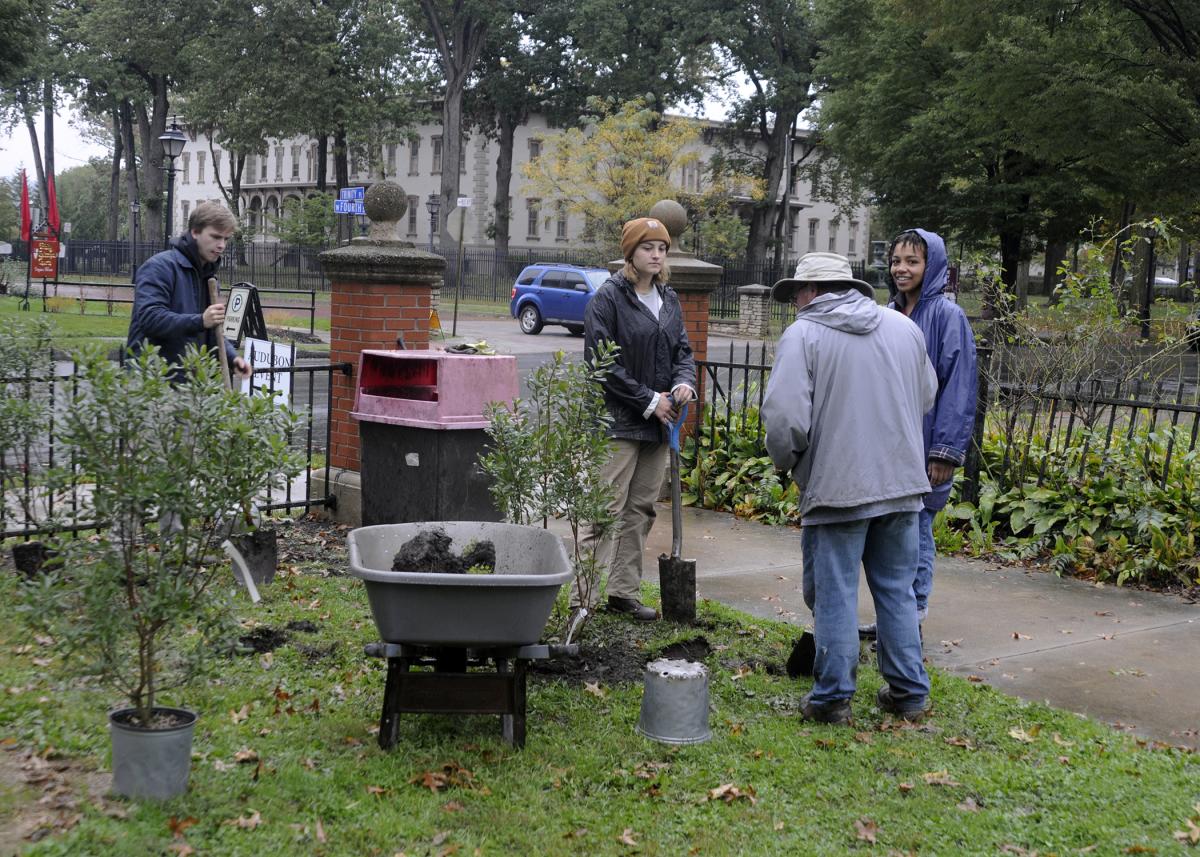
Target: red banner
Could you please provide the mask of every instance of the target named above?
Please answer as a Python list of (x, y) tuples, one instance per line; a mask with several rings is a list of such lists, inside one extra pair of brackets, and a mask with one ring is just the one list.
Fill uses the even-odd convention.
[(59, 242), (52, 239), (36, 239), (32, 242), (31, 253), (31, 278), (56, 279)]

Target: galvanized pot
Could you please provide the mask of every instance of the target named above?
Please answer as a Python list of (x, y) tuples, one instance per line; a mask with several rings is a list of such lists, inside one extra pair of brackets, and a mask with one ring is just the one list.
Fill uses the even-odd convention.
[(648, 664), (644, 676), (644, 692), (637, 731), (645, 737), (667, 744), (692, 744), (704, 742), (711, 738), (708, 720), (709, 705), (708, 672), (705, 665), (684, 660), (661, 659)]
[(190, 772), (192, 739), (197, 716), (194, 712), (172, 708), (154, 708), (152, 712), (174, 715), (179, 722), (176, 726), (165, 729), (150, 729), (132, 724), (130, 720), (136, 709), (126, 708), (109, 713), (109, 719), (112, 749), (113, 792), (126, 797), (165, 800), (182, 795), (187, 789)]

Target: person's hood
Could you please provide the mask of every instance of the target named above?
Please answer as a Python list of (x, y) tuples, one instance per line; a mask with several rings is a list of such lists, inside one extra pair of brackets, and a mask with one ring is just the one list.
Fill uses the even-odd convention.
[(805, 320), (837, 330), (857, 335), (864, 335), (873, 331), (881, 322), (882, 314), (885, 310), (872, 300), (853, 288), (845, 291), (819, 295), (797, 313), (797, 320)]
[(219, 265), (220, 260), (211, 263), (203, 262), (200, 258), (198, 246), (190, 230), (170, 240), (170, 246), (180, 252), (203, 277), (211, 276), (216, 270)]
[[(919, 234), (926, 243), (926, 267), (918, 304), (936, 297), (942, 294), (948, 282), (948, 260), (944, 240), (936, 233), (918, 228), (911, 230)], [(899, 294), (890, 275), (890, 259), (889, 261), (889, 272), (886, 278), (891, 302), (898, 304)]]

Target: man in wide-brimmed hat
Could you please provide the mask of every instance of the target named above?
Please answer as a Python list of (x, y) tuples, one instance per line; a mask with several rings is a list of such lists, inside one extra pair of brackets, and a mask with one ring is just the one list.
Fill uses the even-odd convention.
[(774, 284), (773, 299), (796, 306), (797, 318), (780, 339), (762, 409), (768, 451), (777, 467), (790, 472), (800, 491), (804, 597), (815, 618), (814, 686), (800, 703), (804, 718), (830, 723), (849, 723), (858, 657), (857, 594), (860, 563), (865, 569), (877, 613), (879, 668), (886, 682), (877, 696), (877, 705), (888, 713), (911, 720), (921, 719), (928, 709), (929, 680), (923, 664), (911, 575), (918, 552), (918, 513), (929, 487), (922, 442), (922, 416), (934, 403), (938, 378), (929, 362), (921, 332), (908, 318), (877, 305), (871, 285), (853, 277), (848, 259), (833, 253), (809, 253), (800, 260), (794, 276)]

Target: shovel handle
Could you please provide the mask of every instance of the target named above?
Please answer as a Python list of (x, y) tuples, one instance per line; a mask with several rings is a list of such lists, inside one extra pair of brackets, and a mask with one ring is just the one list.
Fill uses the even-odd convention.
[[(222, 377), (226, 388), (232, 388), (232, 381), (228, 355), (226, 351), (222, 325), (215, 328), (216, 348), (222, 372)], [(220, 291), (218, 281), (214, 276), (207, 279), (207, 285), (210, 304), (218, 303), (220, 299)]]
[(681, 428), (686, 418), (688, 411), (688, 403), (684, 402), (678, 419), (670, 424), (669, 429), (669, 444), (671, 449), (677, 453), (680, 449), (680, 441), (679, 437)]

